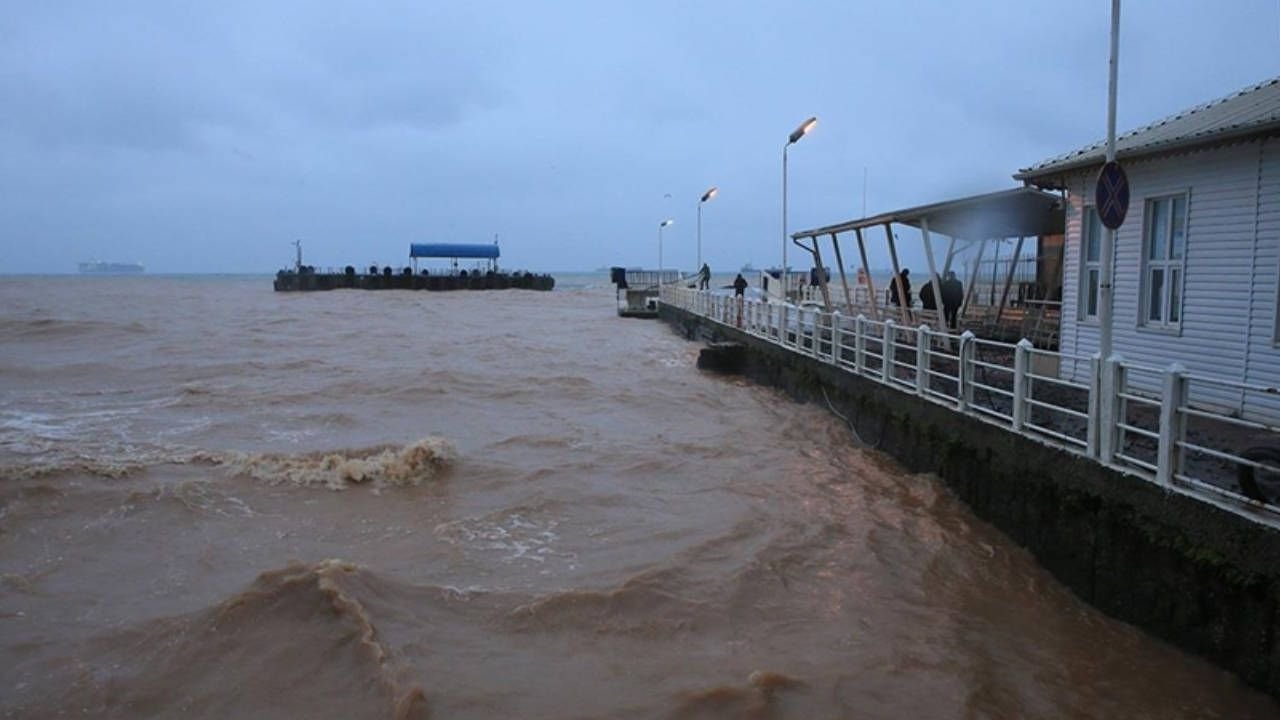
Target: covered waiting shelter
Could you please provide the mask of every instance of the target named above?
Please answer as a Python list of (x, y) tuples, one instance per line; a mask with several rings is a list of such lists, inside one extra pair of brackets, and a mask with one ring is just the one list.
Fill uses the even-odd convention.
[(490, 269), (497, 271), (497, 259), (500, 255), (499, 247), (496, 242), (492, 244), (442, 243), (411, 243), (410, 248), (410, 256), (414, 264), (414, 271), (417, 272), (417, 258), (450, 258), (456, 268), (458, 259), (485, 259), (490, 261)]
[[(853, 233), (857, 241), (862, 265), (872, 298), (871, 309), (874, 319), (879, 320), (879, 309), (876, 305), (876, 291), (867, 259), (864, 231), (883, 226), (899, 298), (905, 298), (895, 237), (891, 226), (896, 223), (917, 228), (921, 234), (935, 299), (941, 297), (938, 262), (933, 251), (932, 233), (940, 233), (950, 238), (941, 273), (949, 272), (956, 253), (956, 240), (980, 243), (973, 271), (975, 275), (988, 241), (1018, 237), (1014, 262), (1010, 264), (1000, 303), (1002, 312), (1013, 277), (1013, 269), (1026, 238), (1063, 233), (1065, 216), (1062, 197), (1030, 187), (1020, 187), (899, 210), (794, 233), (791, 241), (813, 255), (815, 267), (823, 267), (820, 242), (823, 237), (830, 237), (848, 310), (852, 314), (851, 297), (839, 242), (841, 234)], [(959, 313), (962, 318), (972, 298), (976, 277), (971, 277)], [(823, 301), (828, 311), (832, 309), (825, 273), (819, 273)], [(904, 303), (899, 309), (903, 323), (909, 322), (909, 311)]]

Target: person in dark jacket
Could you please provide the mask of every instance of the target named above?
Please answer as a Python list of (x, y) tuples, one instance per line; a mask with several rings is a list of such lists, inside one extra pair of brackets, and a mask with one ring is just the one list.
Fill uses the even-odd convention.
[(741, 273), (738, 273), (733, 283), (737, 308), (736, 321), (736, 326), (740, 328), (743, 326), (743, 307), (745, 299), (745, 291), (748, 286), (748, 282)]
[(937, 304), (934, 295), (933, 282), (926, 282), (920, 291), (919, 296), (924, 310), (936, 310)]
[(704, 263), (699, 271), (699, 290), (705, 290), (709, 288), (709, 282), (711, 274), (711, 271), (708, 264)]
[(945, 320), (948, 327), (954, 329), (958, 329), (958, 311), (963, 303), (964, 295), (963, 285), (957, 278), (955, 272), (948, 271), (946, 277), (941, 284), (942, 303), (944, 310)]
[[(899, 275), (901, 282), (903, 294), (905, 298), (907, 307), (911, 307), (911, 287), (909, 279), (909, 269), (903, 268)], [(890, 282), (889, 289), (889, 300), (892, 305), (901, 305), (898, 291), (898, 282)]]

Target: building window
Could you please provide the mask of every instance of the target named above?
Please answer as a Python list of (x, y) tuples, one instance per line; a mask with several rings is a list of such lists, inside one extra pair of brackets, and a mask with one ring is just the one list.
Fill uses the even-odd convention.
[(1145, 214), (1142, 287), (1140, 324), (1155, 327), (1176, 327), (1180, 324), (1187, 220), (1187, 195), (1181, 194), (1147, 200)]
[(1098, 314), (1101, 273), (1100, 259), (1103, 228), (1096, 207), (1088, 206), (1083, 209), (1082, 228), (1079, 316), (1080, 320), (1097, 320)]

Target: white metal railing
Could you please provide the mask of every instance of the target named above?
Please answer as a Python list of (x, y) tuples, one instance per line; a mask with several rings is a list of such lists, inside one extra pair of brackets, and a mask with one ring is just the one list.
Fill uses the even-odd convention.
[[(660, 301), (841, 369), (1093, 459), (1165, 486), (1273, 523), (1280, 514), (1280, 428), (1258, 419), (1266, 414), (1244, 411), (1234, 414), (1214, 408), (1212, 399), (1227, 393), (1241, 396), (1242, 407), (1275, 408), (1280, 389), (1191, 374), (1178, 365), (1162, 368), (1130, 362), (1115, 355), (1110, 360), (1037, 349), (1026, 339), (1013, 343), (982, 339), (967, 331), (959, 335), (932, 330), (927, 324), (915, 327), (807, 308), (667, 285), (661, 289)], [(1069, 363), (1074, 372), (1060, 373), (1059, 368)], [(1141, 389), (1161, 387), (1159, 395)]]

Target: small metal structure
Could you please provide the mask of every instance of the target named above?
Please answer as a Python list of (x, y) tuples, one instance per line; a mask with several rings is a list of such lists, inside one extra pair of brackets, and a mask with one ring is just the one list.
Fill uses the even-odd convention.
[(658, 300), (662, 284), (676, 283), (682, 279), (682, 274), (675, 270), (647, 270), (636, 268), (612, 267), (610, 271), (610, 282), (614, 284), (617, 312), (620, 317), (653, 318), (658, 317)]

